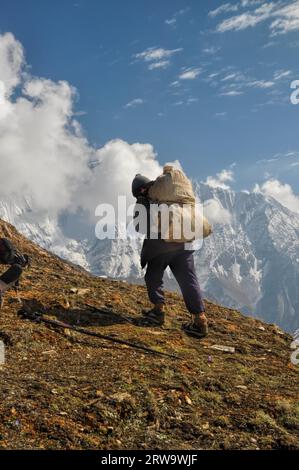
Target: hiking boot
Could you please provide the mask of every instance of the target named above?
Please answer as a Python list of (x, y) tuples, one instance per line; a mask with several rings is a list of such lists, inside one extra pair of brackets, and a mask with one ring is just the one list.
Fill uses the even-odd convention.
[(196, 315), (193, 322), (191, 323), (187, 323), (182, 326), (183, 331), (188, 335), (191, 336), (198, 338), (203, 338), (207, 336), (208, 334), (208, 322), (206, 317), (204, 313), (200, 315)]
[(147, 320), (151, 323), (157, 326), (161, 326), (164, 324), (165, 320), (165, 308), (164, 304), (157, 304), (149, 311), (143, 311), (142, 313), (146, 320)]

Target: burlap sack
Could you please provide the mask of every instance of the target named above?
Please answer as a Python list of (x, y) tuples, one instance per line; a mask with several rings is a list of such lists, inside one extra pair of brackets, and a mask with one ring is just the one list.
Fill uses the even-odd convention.
[(157, 178), (155, 182), (150, 189), (149, 193), (149, 197), (154, 201), (162, 203), (177, 203), (181, 204), (188, 203), (195, 204), (195, 196), (193, 190), (192, 185), (190, 181), (182, 171), (168, 165), (163, 168), (163, 175)]
[[(171, 207), (168, 224), (161, 224), (161, 217), (159, 221), (158, 229), (161, 234), (162, 239), (169, 242), (185, 243), (194, 241), (196, 239), (205, 238), (212, 233), (212, 228), (200, 209), (196, 204), (196, 198), (190, 181), (182, 171), (170, 166), (164, 166), (163, 175), (157, 178), (155, 182), (149, 190), (149, 196), (152, 201), (158, 204), (165, 204)], [(190, 231), (196, 233), (191, 237), (187, 236)]]

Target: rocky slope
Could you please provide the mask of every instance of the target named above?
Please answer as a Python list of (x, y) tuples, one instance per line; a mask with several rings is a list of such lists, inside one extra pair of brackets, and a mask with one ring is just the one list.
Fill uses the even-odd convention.
[[(299, 382), (298, 369), (290, 363), (290, 349), (291, 337), (283, 333), (276, 327), (207, 301), (207, 309), (211, 325), (211, 336), (201, 341), (187, 337), (180, 331), (180, 324), (188, 319), (182, 300), (176, 293), (168, 293), (167, 324), (162, 328), (147, 328), (139, 321), (141, 310), (149, 307), (144, 286), (131, 286), (125, 282), (97, 278), (58, 258), (29, 241), (8, 224), (0, 221), (0, 236), (10, 237), (23, 250), (32, 256), (32, 266), (23, 277), (20, 295), (23, 304), (43, 308), (48, 318), (57, 319), (101, 333), (143, 344), (164, 352), (175, 353), (179, 359), (174, 359), (143, 353), (131, 348), (74, 333), (70, 329), (60, 330), (19, 318), (17, 314), (21, 306), (14, 291), (7, 294), (4, 306), (0, 313), (0, 337), (6, 344), (6, 363), (0, 370), (0, 449), (267, 449), (298, 449), (299, 425), (298, 390)], [(216, 345), (235, 347), (235, 352), (226, 353), (212, 347)]]

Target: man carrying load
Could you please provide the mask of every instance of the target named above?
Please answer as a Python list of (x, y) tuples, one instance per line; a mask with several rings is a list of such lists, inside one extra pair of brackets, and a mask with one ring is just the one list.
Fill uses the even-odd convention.
[[(175, 214), (186, 218), (183, 206), (188, 203), (191, 207), (190, 221), (192, 226), (197, 212), (192, 212), (195, 206), (195, 197), (191, 183), (181, 170), (176, 169), (171, 166), (165, 166), (162, 175), (153, 181), (139, 174), (134, 178), (132, 185), (132, 192), (137, 201), (134, 215), (136, 231), (146, 234), (141, 253), (141, 268), (147, 267), (145, 278), (149, 298), (154, 307), (149, 311), (145, 313), (146, 318), (152, 323), (159, 326), (164, 324), (165, 316), (165, 304), (163, 288), (163, 277), (165, 270), (169, 266), (180, 287), (186, 306), (193, 319), (191, 323), (183, 325), (183, 330), (189, 335), (201, 338), (208, 334), (208, 323), (205, 313), (205, 309), (197, 276), (194, 263), (194, 250), (190, 249), (190, 244), (196, 237), (192, 239), (185, 239), (182, 231), (176, 239), (174, 226)], [(169, 206), (174, 211), (170, 213), (167, 235), (160, 222), (157, 236), (153, 237), (151, 214), (152, 204)], [(202, 218), (202, 239), (213, 232), (206, 219)], [(145, 212), (145, 221), (140, 217)]]

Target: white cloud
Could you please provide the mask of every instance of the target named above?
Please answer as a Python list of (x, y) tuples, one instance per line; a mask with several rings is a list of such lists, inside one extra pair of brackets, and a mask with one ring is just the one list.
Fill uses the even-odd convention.
[(136, 98), (129, 102), (123, 107), (126, 108), (133, 108), (140, 105), (144, 104), (144, 100), (140, 98)]
[(222, 91), (224, 92), (220, 93), (220, 96), (226, 96), (231, 97), (243, 95), (243, 91), (237, 90), (231, 90), (227, 91)]
[(220, 80), (223, 81), (227, 81), (231, 80), (236, 79), (238, 78), (238, 74), (236, 73), (232, 73), (225, 76), (225, 77)]
[(272, 88), (275, 84), (275, 83), (271, 81), (261, 80), (255, 80), (248, 83), (247, 86), (255, 88), (265, 89)]
[(171, 19), (167, 19), (165, 20), (165, 24), (170, 25), (168, 26), (173, 26), (175, 25), (177, 21), (176, 18), (169, 18)]
[(264, 0), (241, 0), (240, 6), (244, 8), (245, 7), (249, 7), (257, 5), (263, 3)]
[(226, 3), (224, 4), (223, 4), (219, 7), (215, 9), (210, 11), (208, 15), (211, 17), (215, 17), (223, 13), (232, 12), (237, 11), (239, 7), (237, 4), (234, 5), (230, 3)]
[(177, 19), (181, 16), (185, 15), (190, 9), (189, 7), (178, 10), (178, 11), (175, 12), (171, 18), (165, 20), (165, 23), (166, 25), (174, 27), (176, 25), (177, 21)]
[(270, 41), (268, 41), (263, 47), (263, 49), (266, 49), (277, 45), (277, 42), (272, 40)]
[(249, 27), (253, 27), (271, 17), (271, 13), (275, 7), (274, 3), (264, 3), (261, 7), (257, 8), (254, 12), (246, 12), (239, 15), (234, 16), (223, 21), (217, 26), (217, 31), (224, 32), (232, 30), (236, 31), (246, 29)]
[(170, 65), (170, 61), (168, 60), (164, 60), (162, 61), (154, 62), (149, 65), (149, 70), (152, 70), (162, 68), (166, 68)]
[[(87, 165), (92, 152), (81, 132), (79, 124), (73, 118), (73, 102), (75, 95), (75, 90), (67, 83), (63, 81), (58, 82), (32, 77), (27, 74), (24, 79), (20, 73), (25, 66), (23, 49), (20, 43), (10, 34), (0, 35), (0, 83), (2, 111), (0, 115), (0, 193), (4, 195), (16, 194), (23, 195), (28, 194), (32, 195), (37, 207), (49, 212), (59, 210), (70, 205), (76, 188), (88, 177), (90, 171)], [(17, 85), (23, 86), (16, 99), (10, 98)]]
[(215, 176), (209, 176), (205, 182), (205, 184), (206, 184), (214, 188), (218, 187), (224, 189), (228, 189), (231, 187), (226, 183), (235, 181), (234, 180), (234, 175), (232, 171), (224, 169), (219, 173)]
[[(252, 88), (264, 90), (267, 90), (267, 94), (276, 97), (272, 99), (273, 104), (281, 104), (283, 94), (277, 87), (278, 83), (285, 78), (286, 78), (291, 74), (291, 70), (276, 70), (270, 79), (258, 79), (247, 74), (230, 68), (230, 70), (224, 69), (219, 73), (224, 75), (221, 79), (218, 72), (218, 82), (213, 79), (216, 75), (212, 74), (206, 80), (213, 86), (221, 85), (221, 91), (220, 96), (238, 96), (244, 94), (247, 88)], [(266, 103), (270, 105), (270, 102)]]
[(263, 20), (261, 19), (256, 16), (248, 13), (244, 13), (242, 14), (225, 20), (217, 26), (217, 30), (220, 32), (224, 32), (232, 30), (240, 30), (248, 28), (250, 26), (254, 26), (259, 22)]
[(197, 102), (198, 102), (198, 98), (190, 97), (185, 100), (180, 100), (176, 102), (173, 103), (174, 106), (189, 105), (191, 105)]
[(201, 68), (197, 68), (193, 67), (194, 68), (189, 68), (184, 70), (179, 76), (179, 80), (193, 80), (195, 79), (201, 74), (202, 70)]
[(297, 0), (282, 8), (277, 11), (276, 15), (278, 18), (269, 26), (272, 31), (273, 35), (282, 34), (292, 31), (299, 30), (299, 1)]
[(180, 16), (184, 15), (190, 11), (190, 7), (186, 7), (184, 8), (183, 8), (179, 10), (175, 13), (176, 16)]
[(279, 181), (275, 179), (271, 179), (267, 181), (261, 186), (257, 185), (254, 189), (255, 192), (260, 192), (266, 196), (271, 197), (277, 200), (281, 204), (286, 207), (290, 210), (294, 212), (299, 213), (299, 198), (294, 192), (292, 188), (289, 184), (284, 184)]
[(7, 97), (9, 97), (14, 88), (20, 83), (21, 77), (22, 68), (24, 64), (24, 53), (23, 48), (20, 42), (16, 41), (14, 37), (10, 32), (0, 36), (1, 39), (0, 44), (0, 79), (2, 83), (2, 93)]
[(227, 116), (227, 112), (217, 112), (216, 114), (215, 112), (215, 117), (219, 118), (223, 118)]
[(237, 10), (247, 7), (252, 7), (261, 4), (265, 0), (241, 0), (240, 2), (230, 3), (225, 3), (223, 4), (219, 7), (211, 11), (210, 11), (208, 15), (213, 18), (222, 14), (239, 11)]
[(174, 55), (184, 50), (180, 48), (170, 50), (162, 48), (151, 47), (142, 52), (135, 54), (134, 57), (135, 59), (144, 61), (144, 62), (149, 64), (148, 67), (151, 70), (158, 68), (165, 68), (170, 65), (170, 58)]
[(214, 55), (218, 53), (221, 49), (221, 47), (214, 46), (211, 46), (207, 47), (203, 49), (203, 53), (210, 55)]
[(120, 139), (116, 139), (107, 143), (100, 149), (96, 153), (96, 159), (99, 163), (94, 169), (85, 186), (80, 187), (82, 205), (93, 212), (96, 206), (102, 202), (112, 204), (117, 208), (117, 199), (119, 195), (124, 195), (128, 197), (128, 203), (134, 202), (131, 192), (131, 184), (133, 179), (136, 174), (140, 173), (153, 180), (162, 173), (162, 169), (157, 159), (152, 145), (138, 143), (130, 144)]
[[(77, 91), (64, 81), (57, 82), (31, 76), (27, 74), (22, 76), (22, 70), (25, 65), (22, 45), (10, 34), (0, 36), (0, 196), (29, 196), (33, 203), (33, 215), (38, 217), (39, 212), (56, 215), (65, 210), (74, 210), (81, 206), (93, 214), (96, 206), (101, 202), (114, 202), (118, 194), (128, 195), (131, 199), (131, 182), (136, 173), (143, 173), (152, 179), (161, 173), (161, 169), (152, 146), (148, 144), (129, 144), (120, 140), (109, 142), (101, 149), (97, 149), (90, 145), (83, 134), (79, 123), (75, 120), (73, 106)], [(89, 166), (90, 161), (99, 163), (91, 170)], [(16, 85), (20, 87), (16, 96), (14, 93)]]
[(276, 80), (277, 81), (290, 76), (292, 72), (289, 70), (279, 70), (274, 73), (274, 80)]
[[(219, 23), (216, 28), (218, 32), (234, 31), (238, 31), (253, 27), (267, 20), (272, 20), (269, 26), (272, 36), (285, 33), (299, 29), (299, 0), (289, 2), (288, 4), (282, 4), (282, 2), (265, 2), (253, 11), (249, 10), (226, 19)], [(243, 6), (249, 6), (254, 5), (254, 1), (250, 3), (243, 0)]]
[(269, 158), (263, 159), (257, 161), (258, 164), (270, 163), (277, 162), (281, 165), (284, 162), (282, 161), (287, 159), (294, 158), (299, 158), (299, 152), (297, 151), (292, 150), (285, 153), (278, 153)]
[(207, 218), (212, 225), (217, 224), (230, 224), (232, 220), (232, 216), (230, 212), (222, 206), (221, 202), (215, 199), (211, 199), (204, 202), (204, 213)]
[(191, 104), (197, 102), (198, 102), (198, 98), (191, 97), (187, 99), (187, 104)]

